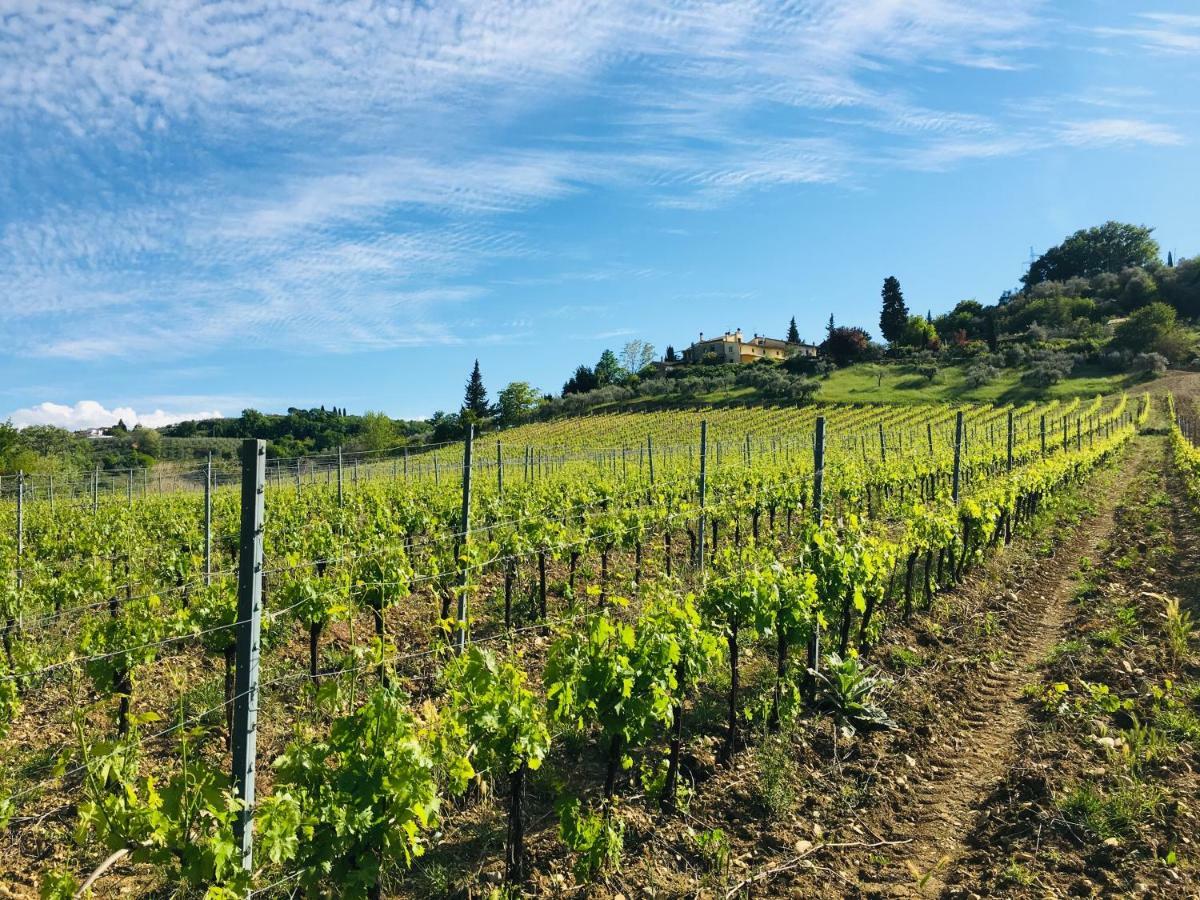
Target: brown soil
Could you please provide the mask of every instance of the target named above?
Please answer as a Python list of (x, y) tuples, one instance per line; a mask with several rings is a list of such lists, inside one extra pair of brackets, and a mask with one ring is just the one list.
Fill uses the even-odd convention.
[[(985, 800), (1004, 777), (1013, 758), (1021, 753), (1017, 737), (1027, 718), (1021, 692), (1051, 648), (1060, 640), (1070, 615), (1070, 600), (1078, 584), (1076, 575), (1081, 558), (1090, 557), (1113, 535), (1116, 505), (1111, 500), (1076, 530), (1067, 543), (1020, 574), (1000, 599), (1009, 616), (1004, 634), (997, 635), (996, 647), (1004, 652), (1004, 662), (982, 669), (976, 677), (960, 684), (953, 700), (958, 729), (917, 764), (920, 774), (912, 779), (914, 789), (892, 832), (892, 837), (909, 839), (901, 872), (891, 868), (876, 884), (863, 886), (864, 892), (878, 891), (895, 896), (939, 896), (955, 875), (968, 835), (973, 831)], [(1114, 473), (1106, 473), (1104, 480), (1117, 488), (1145, 463), (1144, 447), (1137, 443)]]

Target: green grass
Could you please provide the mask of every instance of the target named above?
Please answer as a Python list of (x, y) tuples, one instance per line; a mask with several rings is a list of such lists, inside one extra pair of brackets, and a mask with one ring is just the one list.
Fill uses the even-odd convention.
[[(966, 363), (942, 365), (932, 383), (918, 373), (913, 365), (898, 363), (884, 363), (882, 380), (869, 365), (862, 364), (835, 371), (819, 380), (820, 390), (816, 397), (817, 402), (864, 404), (869, 403), (902, 404), (960, 402), (998, 403), (1019, 403), (1056, 398), (1066, 400), (1076, 397), (1091, 398), (1098, 394), (1113, 394), (1130, 388), (1140, 382), (1126, 375), (1110, 375), (1088, 368), (1048, 388), (1035, 387), (1021, 382), (1021, 370), (1002, 369), (994, 382), (972, 389), (965, 381)], [(734, 387), (697, 396), (688, 402), (673, 398), (645, 397), (613, 404), (611, 408), (653, 410), (661, 407), (742, 405), (759, 402), (758, 392), (753, 387)], [(595, 408), (593, 412), (602, 412), (611, 407), (604, 405)]]
[(1137, 782), (1133, 782), (1105, 793), (1089, 783), (1078, 785), (1058, 803), (1060, 813), (1069, 824), (1081, 827), (1100, 840), (1129, 834), (1139, 825), (1155, 820), (1161, 815), (1164, 796), (1160, 788)]
[(1015, 403), (1051, 398), (1065, 399), (1115, 393), (1127, 388), (1136, 382), (1124, 375), (1109, 375), (1087, 370), (1045, 389), (1022, 383), (1019, 371), (1004, 369), (993, 382), (979, 387), (968, 387), (965, 378), (966, 367), (962, 365), (942, 367), (932, 382), (917, 373), (912, 365), (886, 365), (882, 380), (866, 366), (854, 366), (835, 371), (822, 381), (818, 399), (823, 402), (858, 403), (913, 403), (957, 401)]

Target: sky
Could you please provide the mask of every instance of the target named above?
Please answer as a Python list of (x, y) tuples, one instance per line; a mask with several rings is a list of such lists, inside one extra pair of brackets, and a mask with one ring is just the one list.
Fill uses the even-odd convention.
[(1199, 254), (1200, 8), (1194, 2), (1107, 0), (793, 0), (789, 2), (644, 0), (337, 2), (323, 0), (161, 0), (155, 3), (6, 0), (0, 7), (0, 418), (80, 427), (268, 411), (325, 404), (415, 418), (458, 407), (474, 359), (492, 395), (513, 379), (556, 393), (574, 368), (635, 338), (681, 350), (699, 334), (735, 329), (781, 337), (793, 315), (804, 338), (819, 339), (829, 316), (877, 332), (880, 283), (895, 274), (913, 311), (944, 311), (966, 297), (988, 302), (1016, 284), (1031, 255), (1108, 218), (1154, 226), (1165, 253)]

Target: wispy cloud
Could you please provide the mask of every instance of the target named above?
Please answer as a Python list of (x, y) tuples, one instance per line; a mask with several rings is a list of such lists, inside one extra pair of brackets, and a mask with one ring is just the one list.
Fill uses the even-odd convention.
[(1168, 125), (1134, 119), (1107, 118), (1066, 124), (1059, 134), (1064, 143), (1079, 146), (1106, 144), (1140, 143), (1158, 145), (1175, 145), (1183, 143), (1183, 136)]
[(1188, 55), (1200, 53), (1200, 15), (1160, 12), (1150, 12), (1137, 15), (1132, 24), (1117, 26), (1098, 26), (1089, 30), (1099, 37), (1132, 40), (1142, 48), (1163, 53)]
[[(1033, 66), (1053, 24), (1040, 0), (802, 0), (798, 3), (647, 0), (406, 4), (263, 0), (183, 0), (169, 5), (17, 0), (6, 11), (0, 51), (0, 140), (12, 165), (0, 169), (0, 268), (7, 290), (0, 318), (15, 334), (10, 352), (73, 360), (113, 357), (182, 357), (214, 347), (280, 347), (316, 353), (520, 339), (525, 329), (492, 330), (473, 312), (499, 283), (488, 271), (515, 260), (547, 264), (546, 250), (522, 223), (529, 211), (603, 192), (628, 192), (649, 208), (707, 211), (762, 193), (817, 185), (853, 189), (895, 167), (932, 170), (1059, 145), (1170, 144), (1182, 139), (1172, 128), (1127, 117), (1032, 127), (1004, 102), (967, 109), (938, 101), (937, 78), (995, 78)], [(1186, 51), (1198, 34), (1194, 16), (1150, 13), (1093, 35)], [(556, 259), (532, 277), (546, 285), (593, 266)], [(1061, 103), (1046, 110), (1045, 122), (1065, 121)]]

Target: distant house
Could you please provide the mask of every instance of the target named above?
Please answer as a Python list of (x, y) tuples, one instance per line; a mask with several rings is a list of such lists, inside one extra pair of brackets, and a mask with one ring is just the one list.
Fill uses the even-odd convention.
[(763, 359), (781, 361), (796, 355), (814, 357), (818, 355), (818, 349), (815, 345), (803, 342), (793, 343), (756, 334), (749, 340), (745, 339), (742, 331), (738, 329), (715, 338), (705, 339), (702, 332), (699, 340), (683, 351), (682, 358), (685, 363), (702, 363), (712, 354), (719, 363), (751, 363)]

